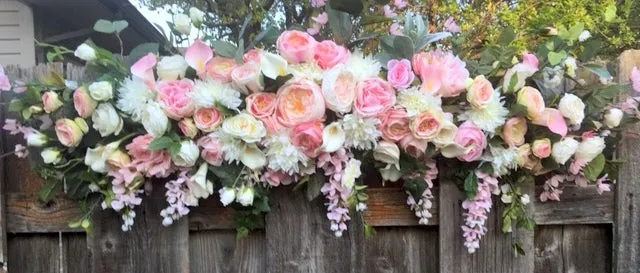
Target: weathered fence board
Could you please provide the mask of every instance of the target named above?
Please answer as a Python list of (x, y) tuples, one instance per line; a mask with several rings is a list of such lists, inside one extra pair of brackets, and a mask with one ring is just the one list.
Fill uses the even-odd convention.
[(535, 273), (555, 273), (570, 272), (591, 273), (610, 272), (611, 268), (611, 232), (610, 225), (553, 225), (537, 227), (535, 237)]
[[(4, 163), (5, 163), (4, 159), (0, 159), (0, 273), (6, 273), (8, 268), (7, 267), (8, 258), (7, 253), (8, 249), (7, 240), (7, 224), (6, 210), (7, 206), (6, 189), (7, 180), (5, 178)], [(5, 141), (5, 134), (0, 134), (0, 154), (4, 154), (6, 150), (4, 146)], [(0, 106), (0, 120), (4, 124), (5, 114), (5, 108)], [(2, 102), (2, 98), (0, 96), (0, 102)]]
[(531, 197), (535, 199), (535, 210), (533, 214), (536, 224), (541, 225), (568, 224), (589, 224), (612, 223), (614, 217), (615, 195), (613, 191), (600, 194), (597, 193), (595, 185), (589, 185), (583, 188), (573, 184), (567, 184), (563, 189), (561, 197), (561, 202), (554, 201), (542, 202), (537, 198), (542, 191), (541, 187), (536, 188), (536, 195)]
[(8, 272), (29, 273), (27, 272), (50, 273), (59, 273), (61, 266), (61, 258), (59, 234), (56, 233), (52, 234), (36, 234), (30, 235), (22, 234), (10, 237), (8, 241), (10, 251), (9, 255)]
[(266, 265), (266, 237), (264, 231), (255, 231), (250, 233), (248, 237), (238, 240), (236, 238), (236, 232), (232, 230), (213, 230), (211, 231), (198, 231), (190, 233), (189, 238), (190, 268), (190, 273), (209, 273), (213, 272), (220, 273), (251, 272), (264, 272)]

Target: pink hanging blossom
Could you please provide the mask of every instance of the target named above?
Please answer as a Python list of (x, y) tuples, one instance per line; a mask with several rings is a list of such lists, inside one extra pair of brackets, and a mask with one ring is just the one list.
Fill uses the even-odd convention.
[(485, 224), (492, 205), (491, 194), (498, 189), (498, 182), (496, 178), (476, 170), (476, 175), (478, 178), (478, 186), (476, 196), (471, 200), (466, 200), (462, 203), (462, 207), (467, 210), (463, 215), (465, 218), (465, 222), (462, 229), (465, 240), (464, 244), (469, 253), (474, 253), (479, 247), (480, 239), (486, 234), (487, 230)]
[(419, 200), (415, 200), (413, 196), (408, 192), (407, 193), (408, 195), (407, 204), (419, 219), (419, 224), (423, 225), (427, 225), (432, 215), (429, 210), (433, 207), (432, 201), (434, 197), (431, 191), (433, 187), (433, 182), (438, 176), (438, 171), (437, 167), (436, 162), (429, 158), (425, 163), (428, 169), (426, 171), (424, 175), (424, 179), (426, 187), (421, 196)]
[(312, 7), (323, 7), (326, 3), (327, 0), (311, 0), (311, 3)]
[(14, 153), (18, 158), (26, 158), (29, 154), (29, 150), (24, 146), (20, 144), (16, 144), (15, 146)]
[(186, 171), (182, 171), (176, 179), (168, 181), (165, 185), (167, 192), (165, 193), (167, 202), (168, 202), (169, 206), (161, 211), (160, 214), (163, 218), (162, 224), (165, 226), (169, 226), (175, 221), (186, 215), (190, 212), (189, 206), (198, 206), (198, 199), (194, 197), (189, 188), (188, 185), (189, 178)]
[(263, 174), (260, 179), (260, 181), (265, 182), (274, 187), (276, 187), (280, 185), (288, 185), (292, 183), (294, 179), (293, 178), (293, 177), (286, 173), (281, 171), (276, 171), (269, 169), (267, 169)]
[(319, 33), (320, 29), (320, 25), (316, 23), (314, 23), (311, 28), (307, 28), (307, 32), (308, 34), (313, 36)]
[(7, 131), (8, 131), (10, 135), (16, 135), (20, 133), (23, 133), (22, 125), (19, 123), (14, 119), (5, 119), (5, 122), (2, 128)]
[(3, 68), (1, 64), (0, 66), (0, 91), (10, 91), (11, 89), (11, 84), (7, 75), (6, 76)]
[(389, 33), (392, 35), (396, 36), (400, 36), (403, 34), (403, 30), (401, 25), (397, 22), (395, 22), (390, 25)]
[[(582, 187), (587, 187), (590, 181), (580, 173), (581, 174), (576, 175), (568, 174), (570, 175), (558, 174), (554, 175), (545, 181), (543, 187), (543, 191), (538, 198), (543, 202), (545, 202), (549, 200), (560, 201), (560, 196), (563, 192), (560, 188), (561, 183), (565, 181), (574, 182), (577, 186)], [(611, 191), (610, 184), (605, 184), (609, 181), (608, 175), (604, 175), (604, 176), (596, 180), (596, 191), (600, 194), (606, 192)]]
[(327, 12), (322, 12), (316, 16), (311, 18), (313, 21), (321, 25), (326, 25), (328, 21), (328, 16)]
[(329, 177), (329, 182), (325, 183), (321, 190), (324, 196), (328, 199), (327, 208), (328, 211), (327, 216), (331, 223), (330, 227), (336, 237), (341, 237), (347, 229), (347, 223), (350, 219), (349, 212), (347, 205), (347, 200), (353, 189), (342, 186), (341, 181), (342, 176), (347, 163), (352, 155), (347, 153), (347, 152), (344, 148), (340, 148), (339, 150), (331, 154), (327, 153), (319, 154), (318, 159), (317, 166), (325, 171), (325, 175)]
[(131, 163), (118, 170), (110, 170), (108, 176), (113, 177), (112, 184), (112, 191), (114, 194), (113, 198), (109, 204), (103, 201), (102, 205), (103, 209), (110, 207), (118, 212), (122, 212), (123, 225), (121, 227), (123, 231), (129, 231), (133, 225), (135, 216), (134, 208), (142, 203), (140, 195), (144, 190), (140, 189), (141, 182), (140, 166), (133, 163)]
[(453, 17), (449, 17), (445, 22), (443, 27), (444, 31), (454, 33), (458, 33), (461, 31), (460, 27), (456, 24)]
[(392, 10), (391, 6), (387, 5), (385, 5), (383, 10), (384, 12), (384, 16), (387, 18), (392, 18), (396, 17), (397, 14)]
[(399, 9), (403, 9), (408, 5), (407, 1), (403, 0), (394, 0), (394, 5)]

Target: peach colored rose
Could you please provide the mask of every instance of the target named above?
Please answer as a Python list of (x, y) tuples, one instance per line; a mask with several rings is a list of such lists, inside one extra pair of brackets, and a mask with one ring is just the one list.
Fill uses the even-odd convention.
[(209, 135), (201, 137), (197, 142), (197, 145), (201, 147), (201, 157), (209, 164), (213, 166), (220, 166), (223, 162), (222, 143), (215, 138)]
[(551, 143), (550, 139), (546, 138), (542, 138), (544, 139), (539, 139), (534, 141), (532, 147), (532, 151), (535, 156), (542, 159), (545, 158), (549, 157), (551, 153)]
[(411, 65), (410, 61), (406, 59), (398, 60), (393, 59), (388, 61), (387, 66), (387, 80), (392, 87), (399, 89), (405, 89), (409, 87), (414, 80), (415, 76), (411, 69)]
[(206, 69), (206, 73), (210, 79), (216, 80), (222, 83), (230, 83), (232, 79), (231, 76), (232, 70), (238, 66), (234, 59), (229, 58), (217, 57), (212, 58), (207, 64)]
[(327, 105), (327, 108), (335, 112), (342, 113), (347, 113), (351, 111), (356, 91), (356, 82), (354, 74), (341, 65), (328, 70), (323, 74), (322, 85), (322, 90), (325, 101)]
[(467, 100), (473, 107), (482, 109), (486, 107), (487, 105), (492, 99), (494, 95), (494, 90), (491, 83), (482, 75), (475, 77), (472, 83), (467, 92)]
[(517, 162), (519, 167), (531, 170), (535, 169), (536, 167), (539, 163), (539, 159), (534, 156), (531, 149), (531, 145), (527, 143), (523, 145), (518, 148), (517, 157)]
[(243, 55), (243, 61), (246, 63), (252, 61), (258, 63), (260, 63), (260, 50), (256, 49), (251, 49)]
[(77, 124), (74, 120), (68, 119), (60, 119), (56, 121), (55, 127), (55, 131), (58, 139), (61, 144), (67, 147), (77, 147), (80, 143), (86, 131), (82, 127), (84, 126)]
[(523, 144), (525, 140), (524, 137), (527, 131), (527, 123), (524, 117), (514, 117), (507, 120), (503, 128), (502, 137), (505, 142), (510, 146), (519, 146)]
[(316, 44), (314, 51), (314, 58), (319, 67), (323, 69), (328, 69), (332, 68), (338, 64), (345, 63), (349, 56), (349, 51), (344, 47), (337, 44), (330, 40), (326, 40)]
[(80, 117), (85, 118), (89, 117), (97, 107), (97, 102), (92, 98), (88, 92), (85, 87), (80, 87), (75, 91), (73, 95), (73, 99), (74, 107)]
[(458, 157), (458, 159), (463, 161), (470, 162), (477, 160), (481, 157), (483, 151), (487, 144), (485, 135), (476, 125), (471, 122), (467, 121), (460, 125), (457, 133), (454, 139), (454, 142), (459, 145), (468, 149), (469, 149), (467, 153)]
[(260, 66), (257, 62), (251, 61), (239, 66), (234, 68), (231, 74), (231, 78), (234, 85), (236, 87), (246, 95), (248, 94), (262, 91), (264, 89), (264, 85), (261, 78)]
[(263, 123), (269, 135), (277, 134), (283, 130), (284, 130), (288, 129), (278, 121), (275, 115), (270, 115), (268, 116), (260, 119)]
[(355, 112), (364, 117), (373, 117), (391, 108), (395, 104), (396, 98), (395, 91), (389, 83), (377, 77), (369, 77), (357, 83), (356, 92), (354, 103)]
[(537, 89), (530, 87), (526, 86), (519, 91), (517, 95), (517, 103), (526, 107), (527, 109), (527, 115), (529, 119), (539, 119), (545, 109), (545, 103), (543, 98), (541, 94)]
[(198, 129), (195, 124), (193, 119), (189, 118), (185, 118), (178, 123), (178, 126), (183, 135), (184, 135), (189, 138), (193, 139), (198, 133)]
[(303, 79), (292, 81), (285, 84), (278, 90), (277, 95), (278, 96), (276, 104), (275, 115), (280, 123), (285, 126), (290, 127), (309, 121), (321, 119), (325, 113), (325, 104), (320, 87), (311, 80)]
[(46, 91), (42, 96), (43, 108), (46, 113), (50, 113), (54, 112), (58, 109), (63, 105), (63, 102), (59, 99), (59, 95), (56, 92), (52, 91)]
[(290, 63), (299, 63), (313, 60), (315, 48), (317, 41), (312, 36), (305, 32), (294, 30), (284, 31), (279, 37), (276, 42), (276, 47), (279, 54)]
[(290, 137), (293, 145), (301, 148), (307, 156), (313, 158), (318, 155), (319, 149), (322, 145), (323, 141), (323, 133), (322, 122), (318, 120), (295, 125), (292, 129), (290, 133)]
[(437, 137), (442, 127), (443, 118), (442, 114), (435, 111), (426, 111), (421, 113), (414, 117), (410, 124), (410, 128), (412, 133), (415, 138), (422, 139), (431, 140)]
[(409, 134), (401, 139), (399, 143), (400, 146), (406, 153), (415, 158), (419, 158), (423, 156), (428, 146), (429, 140), (424, 140), (418, 139)]
[(409, 123), (410, 123), (405, 110), (401, 108), (393, 108), (388, 110), (383, 113), (378, 117), (381, 122), (378, 129), (382, 132), (382, 136), (384, 140), (396, 142), (399, 141), (411, 133), (409, 127)]
[(181, 80), (161, 81), (157, 84), (158, 95), (158, 99), (163, 110), (167, 116), (175, 120), (179, 120), (192, 115), (195, 109), (194, 103), (189, 95), (193, 88), (193, 81), (186, 79)]
[(195, 122), (196, 127), (204, 132), (211, 132), (215, 130), (221, 123), (223, 119), (222, 115), (219, 112), (214, 106), (210, 108), (200, 108), (196, 110), (193, 117)]
[(246, 97), (245, 101), (247, 110), (250, 114), (259, 119), (271, 116), (274, 112), (276, 105), (277, 96), (273, 93), (255, 93)]

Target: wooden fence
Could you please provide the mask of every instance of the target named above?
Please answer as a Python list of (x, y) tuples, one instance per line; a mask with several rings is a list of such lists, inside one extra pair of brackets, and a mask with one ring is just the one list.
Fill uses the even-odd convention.
[[(170, 227), (162, 227), (159, 212), (166, 205), (161, 191), (155, 191), (138, 210), (134, 229), (126, 234), (120, 231), (120, 218), (112, 211), (98, 212), (94, 218), (95, 230), (93, 236), (87, 236), (79, 230), (68, 228), (67, 221), (79, 218), (81, 213), (72, 202), (59, 198), (46, 206), (38, 203), (36, 194), (42, 181), (30, 170), (27, 161), (12, 157), (6, 158), (0, 166), (0, 262), (4, 271), (13, 273), (32, 272), (170, 272), (246, 272), (250, 273), (331, 272), (465, 273), (470, 272), (555, 273), (616, 272), (623, 273), (640, 272), (640, 140), (628, 140), (619, 152), (629, 161), (621, 171), (618, 183), (612, 192), (598, 195), (594, 188), (586, 189), (567, 186), (560, 202), (533, 202), (530, 208), (538, 225), (535, 232), (518, 232), (517, 237), (522, 243), (527, 255), (515, 258), (510, 247), (514, 237), (500, 233), (501, 208), (499, 204), (492, 211), (488, 224), (489, 231), (476, 254), (469, 255), (463, 247), (461, 233), (461, 193), (452, 183), (441, 183), (436, 192), (433, 221), (427, 226), (417, 226), (417, 220), (405, 204), (406, 194), (399, 188), (377, 188), (369, 190), (370, 200), (366, 220), (376, 227), (377, 234), (368, 240), (363, 237), (359, 220), (353, 220), (347, 233), (341, 238), (335, 238), (328, 228), (323, 201), (307, 202), (302, 194), (291, 194), (289, 189), (277, 189), (272, 196), (272, 212), (265, 217), (261, 227), (242, 240), (236, 241), (230, 211), (219, 206), (216, 197), (204, 202), (189, 215)], [(69, 79), (80, 80), (83, 74), (82, 68), (52, 64), (26, 70), (11, 68), (7, 71), (11, 78), (27, 80), (51, 68), (65, 73)], [(625, 82), (633, 66), (640, 65), (640, 51), (628, 51), (621, 55), (617, 77)], [(2, 139), (4, 150), (11, 150), (21, 139), (4, 134)], [(532, 197), (537, 196), (542, 189), (532, 187), (526, 190)]]

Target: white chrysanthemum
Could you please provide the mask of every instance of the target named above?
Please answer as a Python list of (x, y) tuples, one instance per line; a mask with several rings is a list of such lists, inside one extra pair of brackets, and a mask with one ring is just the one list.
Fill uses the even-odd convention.
[(494, 96), (489, 104), (485, 108), (481, 109), (473, 108), (461, 114), (460, 117), (461, 120), (467, 120), (472, 122), (476, 125), (482, 130), (491, 134), (494, 134), (496, 128), (504, 124), (507, 116), (509, 112), (507, 108), (504, 107), (504, 103), (499, 96)]
[(136, 77), (132, 78), (127, 78), (123, 81), (122, 85), (118, 90), (117, 108), (130, 115), (133, 121), (140, 122), (141, 114), (145, 111), (147, 102), (154, 100), (156, 95), (154, 91), (149, 88), (143, 81)]
[(510, 170), (513, 170), (517, 168), (517, 153), (518, 149), (514, 147), (506, 149), (502, 147), (496, 147), (490, 146), (490, 156), (488, 153), (483, 160), (490, 161), (495, 175), (499, 177), (508, 174)]
[(294, 79), (303, 78), (310, 79), (316, 81), (321, 81), (323, 78), (323, 70), (314, 62), (305, 62), (307, 63), (292, 64), (287, 67), (287, 72), (293, 75)]
[(245, 148), (245, 144), (243, 141), (221, 131), (217, 131), (211, 134), (211, 136), (216, 139), (218, 139), (221, 143), (221, 151), (223, 155), (225, 160), (231, 163), (238, 161), (239, 163), (242, 152)]
[(398, 105), (402, 106), (407, 111), (407, 115), (411, 117), (428, 110), (441, 108), (441, 97), (420, 91), (419, 88), (414, 86), (408, 89), (403, 90), (398, 93), (397, 100)]
[(242, 102), (240, 98), (240, 92), (228, 86), (215, 81), (196, 81), (193, 90), (190, 94), (191, 99), (194, 101), (197, 107), (211, 107), (219, 104), (229, 109), (238, 110), (238, 108)]
[(361, 51), (357, 50), (351, 54), (346, 64), (347, 69), (354, 75), (356, 80), (360, 80), (369, 77), (377, 77), (382, 67), (380, 63), (371, 56), (364, 56)]
[(383, 134), (377, 129), (377, 125), (381, 122), (376, 118), (363, 118), (352, 114), (344, 115), (343, 122), (343, 127), (345, 134), (345, 147), (349, 148), (353, 147), (360, 150), (369, 150), (374, 147), (378, 138)]
[(264, 143), (267, 149), (266, 153), (268, 160), (268, 168), (273, 170), (285, 172), (289, 174), (299, 173), (300, 168), (300, 164), (307, 164), (308, 157), (300, 150), (292, 144), (288, 134), (281, 134), (272, 136), (266, 139)]

